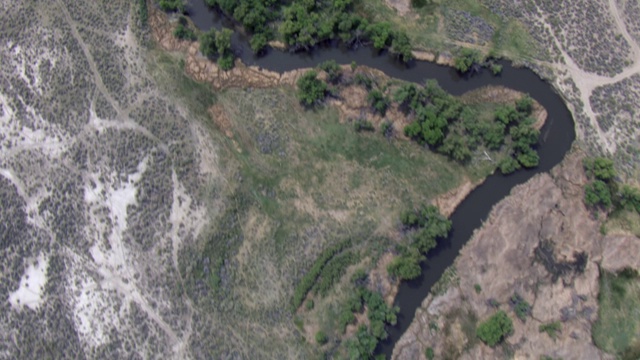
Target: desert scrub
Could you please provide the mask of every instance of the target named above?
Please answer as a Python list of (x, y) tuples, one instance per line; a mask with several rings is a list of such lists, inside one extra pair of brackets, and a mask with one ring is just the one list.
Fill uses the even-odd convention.
[(558, 321), (540, 325), (539, 328), (539, 332), (546, 332), (551, 339), (555, 340), (557, 337), (559, 332), (561, 332), (562, 326), (562, 324)]

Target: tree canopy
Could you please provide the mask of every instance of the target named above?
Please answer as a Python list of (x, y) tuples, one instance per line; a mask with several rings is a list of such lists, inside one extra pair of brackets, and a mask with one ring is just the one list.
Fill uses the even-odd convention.
[(298, 96), (302, 104), (307, 106), (311, 106), (316, 104), (323, 100), (325, 97), (327, 89), (327, 85), (322, 81), (317, 78), (317, 72), (312, 69), (301, 76), (297, 82), (298, 90)]
[(513, 332), (513, 325), (512, 321), (504, 311), (500, 310), (478, 326), (476, 333), (479, 338), (488, 345), (493, 347)]

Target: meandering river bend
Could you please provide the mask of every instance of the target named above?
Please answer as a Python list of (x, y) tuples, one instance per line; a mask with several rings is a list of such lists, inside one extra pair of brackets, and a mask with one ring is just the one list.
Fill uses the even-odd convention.
[[(531, 70), (524, 68), (515, 68), (508, 62), (501, 62), (503, 70), (500, 76), (494, 76), (487, 70), (469, 77), (461, 77), (454, 69), (429, 62), (416, 61), (408, 66), (400, 63), (386, 54), (380, 54), (371, 48), (363, 47), (356, 50), (344, 49), (332, 43), (317, 49), (310, 53), (291, 53), (269, 49), (266, 55), (259, 57), (254, 56), (245, 37), (241, 34), (235, 33), (233, 37), (233, 48), (245, 64), (257, 66), (280, 73), (297, 69), (313, 67), (326, 60), (332, 59), (341, 64), (357, 63), (381, 70), (389, 76), (422, 84), (426, 79), (436, 79), (442, 88), (456, 96), (487, 85), (499, 85), (529, 94), (547, 110), (548, 116), (541, 133), (539, 145), (537, 149), (540, 156), (540, 165), (534, 169), (522, 170), (508, 176), (496, 174), (490, 176), (461, 202), (451, 217), (453, 229), (448, 239), (439, 243), (437, 247), (429, 253), (428, 259), (423, 265), (422, 275), (418, 278), (401, 284), (395, 303), (400, 309), (397, 325), (388, 328), (389, 337), (379, 344), (377, 351), (390, 358), (394, 346), (412, 322), (416, 310), (429, 293), (432, 286), (441, 276), (445, 269), (453, 263), (463, 245), (470, 239), (474, 230), (480, 227), (494, 205), (507, 196), (513, 187), (523, 183), (538, 173), (547, 172), (562, 161), (575, 139), (574, 121), (563, 100), (548, 82), (542, 80)], [(203, 0), (190, 0), (188, 14), (196, 26), (205, 31), (213, 27), (232, 26), (229, 21), (208, 8)]]

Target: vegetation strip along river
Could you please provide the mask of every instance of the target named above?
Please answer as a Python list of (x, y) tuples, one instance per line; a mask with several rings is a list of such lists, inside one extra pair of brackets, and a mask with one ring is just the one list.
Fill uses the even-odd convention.
[[(489, 85), (503, 86), (528, 94), (542, 105), (548, 112), (546, 123), (542, 129), (537, 150), (540, 157), (539, 166), (531, 170), (524, 169), (508, 176), (496, 174), (490, 176), (461, 202), (451, 217), (453, 228), (448, 239), (440, 242), (437, 247), (429, 253), (427, 261), (422, 263), (422, 274), (418, 279), (401, 283), (395, 303), (400, 309), (397, 324), (388, 329), (389, 337), (379, 344), (378, 352), (390, 357), (396, 343), (412, 322), (416, 310), (427, 296), (433, 285), (454, 261), (463, 245), (470, 239), (475, 229), (480, 227), (494, 205), (507, 196), (514, 186), (524, 183), (536, 174), (546, 172), (562, 161), (575, 139), (574, 121), (564, 102), (549, 83), (541, 79), (531, 70), (524, 68), (515, 68), (508, 62), (502, 61), (503, 70), (500, 76), (494, 76), (486, 70), (471, 76), (461, 76), (452, 68), (422, 61), (414, 61), (406, 65), (387, 55), (368, 47), (361, 47), (355, 50), (343, 48), (334, 43), (318, 47), (311, 53), (291, 53), (270, 49), (262, 56), (256, 57), (250, 49), (247, 37), (234, 32), (232, 44), (234, 50), (245, 65), (253, 65), (281, 73), (302, 68), (312, 68), (326, 60), (334, 60), (340, 64), (349, 64), (353, 62), (383, 71), (388, 76), (421, 84), (428, 79), (435, 79), (443, 89), (456, 96)], [(197, 27), (203, 31), (232, 25), (229, 21), (209, 8), (203, 0), (192, 0), (188, 8), (189, 16)]]

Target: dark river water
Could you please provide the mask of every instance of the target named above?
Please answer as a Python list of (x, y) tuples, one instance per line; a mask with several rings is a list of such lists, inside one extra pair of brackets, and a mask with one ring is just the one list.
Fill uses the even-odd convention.
[[(234, 33), (233, 48), (245, 64), (258, 66), (270, 70), (280, 72), (315, 66), (323, 61), (332, 59), (341, 64), (350, 64), (353, 60), (359, 65), (364, 65), (381, 70), (389, 76), (422, 84), (426, 79), (436, 79), (442, 88), (455, 95), (489, 85), (500, 85), (529, 94), (548, 111), (547, 122), (541, 130), (540, 142), (537, 149), (540, 156), (540, 164), (536, 169), (521, 170), (509, 176), (491, 175), (460, 204), (452, 215), (453, 229), (448, 239), (439, 243), (436, 249), (430, 252), (424, 265), (422, 275), (416, 280), (401, 283), (395, 304), (400, 307), (397, 325), (388, 328), (389, 338), (379, 344), (377, 351), (390, 358), (394, 346), (413, 320), (415, 312), (446, 268), (453, 263), (463, 245), (469, 240), (474, 230), (480, 227), (494, 205), (507, 196), (513, 187), (526, 181), (536, 174), (548, 171), (560, 162), (570, 148), (575, 138), (574, 121), (562, 98), (557, 94), (550, 84), (542, 80), (531, 70), (524, 68), (515, 68), (508, 62), (501, 62), (503, 70), (500, 76), (494, 76), (487, 70), (469, 77), (461, 77), (454, 69), (428, 62), (416, 61), (408, 66), (400, 63), (390, 56), (367, 48), (348, 50), (334, 44), (321, 47), (310, 53), (289, 53), (270, 49), (265, 56), (257, 57), (253, 55), (246, 38), (242, 34)], [(195, 25), (204, 31), (213, 27), (232, 26), (229, 22), (208, 8), (202, 0), (190, 0), (189, 15)]]

